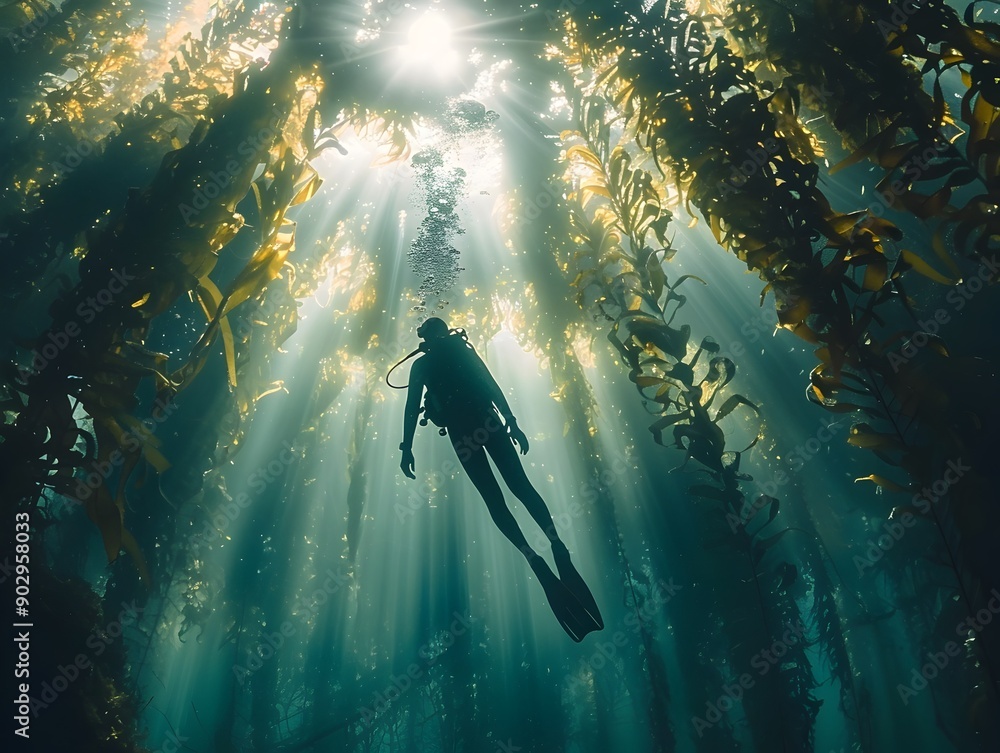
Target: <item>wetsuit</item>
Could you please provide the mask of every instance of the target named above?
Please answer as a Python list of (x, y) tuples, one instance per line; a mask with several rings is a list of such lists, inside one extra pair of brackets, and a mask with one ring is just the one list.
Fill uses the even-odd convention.
[[(429, 392), (425, 402), (432, 420), (445, 427), (459, 460), (483, 498), (496, 525), (522, 552), (529, 546), (504, 500), (503, 493), (487, 459), (487, 452), (493, 460), (505, 483), (547, 533), (554, 536), (554, 527), (543, 500), (528, 479), (496, 405), (510, 412), (506, 400), (485, 364), (461, 336), (452, 335), (434, 344), (414, 365), (410, 381), (420, 380)], [(514, 419), (507, 415), (508, 423)]]

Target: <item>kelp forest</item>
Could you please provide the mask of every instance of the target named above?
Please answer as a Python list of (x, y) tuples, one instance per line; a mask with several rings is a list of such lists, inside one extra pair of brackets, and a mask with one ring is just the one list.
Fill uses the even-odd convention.
[(1000, 749), (1000, 343), (995, 329), (1000, 261), (1000, 8), (989, 0), (289, 0), (0, 0), (0, 448), (7, 695), (4, 749), (120, 753), (608, 753), (990, 753)]

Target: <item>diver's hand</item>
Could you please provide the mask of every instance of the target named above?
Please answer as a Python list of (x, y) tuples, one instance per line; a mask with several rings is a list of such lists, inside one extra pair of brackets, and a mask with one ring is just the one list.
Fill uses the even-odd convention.
[(518, 427), (516, 423), (512, 422), (509, 425), (509, 435), (512, 441), (520, 450), (521, 454), (526, 454), (529, 448), (529, 444), (526, 436), (522, 430)]
[(412, 479), (415, 479), (414, 469), (415, 467), (415, 461), (412, 449), (407, 448), (402, 450), (402, 457), (400, 467), (406, 476)]

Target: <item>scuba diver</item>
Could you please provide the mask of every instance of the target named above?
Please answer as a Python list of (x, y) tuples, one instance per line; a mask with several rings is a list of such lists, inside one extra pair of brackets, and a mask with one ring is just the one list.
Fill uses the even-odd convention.
[[(545, 503), (525, 474), (515, 447), (524, 455), (528, 450), (528, 440), (518, 424), (502, 391), (462, 330), (450, 330), (442, 318), (432, 317), (423, 322), (417, 330), (422, 345), (394, 366), (393, 370), (410, 358), (422, 354), (412, 365), (404, 417), (401, 469), (408, 478), (415, 479), (412, 443), (419, 415), (421, 426), (430, 421), (440, 427), (439, 434), (449, 436), (460, 462), (484, 500), (495, 524), (526, 558), (541, 583), (551, 608), (563, 629), (578, 643), (589, 632), (604, 629), (603, 620), (592, 593), (571, 562), (569, 552), (559, 537)], [(506, 503), (502, 490), (487, 460), (488, 452), (505, 483), (545, 533), (551, 544), (559, 576), (555, 575), (543, 558), (530, 547)], [(424, 406), (420, 405), (425, 389)]]

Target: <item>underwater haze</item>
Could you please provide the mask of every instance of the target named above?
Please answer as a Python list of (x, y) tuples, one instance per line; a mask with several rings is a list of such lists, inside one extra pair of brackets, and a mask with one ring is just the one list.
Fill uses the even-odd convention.
[(935, 0), (537, 0), (295, 0), (286, 4), (236, 0), (0, 0), (0, 284), (4, 607), (8, 615), (6, 746), (13, 750), (149, 753), (884, 753), (991, 753), (1000, 749), (1000, 415), (998, 406), (1000, 226), (1000, 19), (994, 3)]

